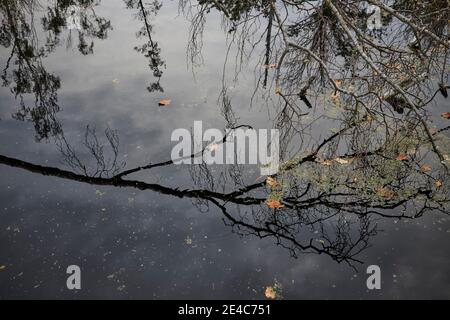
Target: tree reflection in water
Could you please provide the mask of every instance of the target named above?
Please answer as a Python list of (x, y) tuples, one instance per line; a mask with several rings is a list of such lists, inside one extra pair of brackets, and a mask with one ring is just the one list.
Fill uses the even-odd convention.
[[(59, 150), (71, 170), (43, 166), (0, 155), (0, 163), (37, 173), (90, 184), (134, 188), (151, 191), (180, 198), (191, 198), (196, 205), (208, 208), (212, 205), (222, 213), (224, 221), (238, 234), (272, 238), (295, 256), (304, 253), (326, 254), (336, 261), (354, 266), (377, 232), (377, 219), (416, 219), (431, 211), (448, 213), (449, 194), (448, 173), (450, 146), (447, 127), (435, 129), (431, 125), (434, 99), (440, 94), (447, 98), (448, 32), (447, 28), (448, 6), (446, 1), (395, 1), (390, 8), (377, 0), (366, 1), (382, 8), (383, 28), (375, 32), (367, 28), (364, 1), (327, 0), (314, 2), (273, 0), (245, 1), (202, 0), (197, 2), (180, 0), (180, 8), (192, 21), (188, 50), (191, 64), (201, 63), (202, 36), (209, 12), (216, 11), (222, 14), (229, 45), (239, 52), (235, 61), (238, 79), (241, 66), (259, 55), (261, 70), (256, 91), (269, 105), (273, 91), (278, 97), (277, 112), (272, 125), (282, 132), (282, 164), (279, 173), (267, 179), (263, 176), (256, 182), (245, 175), (246, 168), (238, 165), (221, 167), (219, 171), (204, 164), (187, 168), (192, 176), (192, 187), (185, 190), (140, 180), (145, 171), (174, 164), (171, 160), (159, 163), (147, 163), (135, 168), (125, 168), (118, 162), (120, 133), (107, 129), (106, 136), (112, 151), (109, 159), (94, 130), (88, 127), (84, 142), (93, 158), (93, 165), (86, 164), (77, 156), (77, 152), (64, 137), (55, 115), (59, 110), (56, 93), (60, 86), (58, 77), (45, 71), (40, 58), (49, 54), (60, 41), (62, 13), (72, 1), (58, 3), (43, 20), (45, 29), (48, 33), (47, 44), (41, 48), (37, 47), (36, 34), (26, 17), (32, 14), (33, 2), (4, 1), (0, 6), (2, 15), (7, 22), (2, 24), (1, 45), (12, 48), (8, 63), (3, 73), (3, 82), (21, 102), (21, 108), (16, 117), (22, 119), (31, 116), (39, 140), (55, 135)], [(149, 86), (149, 91), (161, 90), (160, 81), (164, 64), (159, 46), (153, 39), (149, 16), (160, 10), (160, 2), (146, 4), (140, 1), (126, 1), (127, 8), (136, 10), (145, 27), (138, 33), (150, 41), (136, 49), (148, 58), (150, 68), (157, 82)], [(79, 50), (84, 54), (92, 53), (93, 44), (87, 45), (86, 37), (105, 39), (110, 22), (94, 15), (92, 20), (87, 19), (79, 36)], [(235, 115), (225, 79), (221, 97), (221, 110), (228, 129), (241, 125)], [(32, 92), (36, 98), (34, 108), (26, 107), (22, 96)], [(279, 208), (267, 206), (268, 198), (277, 201)], [(334, 128), (332, 132), (316, 132), (318, 128)]]

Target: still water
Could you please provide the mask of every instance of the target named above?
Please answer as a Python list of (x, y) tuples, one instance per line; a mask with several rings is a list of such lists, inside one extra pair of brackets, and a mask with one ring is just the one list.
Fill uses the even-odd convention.
[[(289, 236), (261, 232), (263, 209), (255, 208), (255, 200), (237, 201), (229, 193), (246, 185), (264, 183), (257, 166), (246, 166), (224, 175), (220, 166), (208, 169), (169, 165), (135, 172), (125, 177), (126, 181), (139, 181), (146, 185), (68, 177), (67, 172), (107, 179), (125, 170), (169, 160), (172, 148), (171, 135), (176, 128), (192, 129), (194, 121), (202, 121), (205, 127), (223, 130), (230, 125), (230, 113), (224, 112), (223, 91), (225, 86), (232, 106), (234, 124), (271, 129), (277, 112), (276, 95), (254, 93), (261, 67), (258, 57), (249, 59), (237, 67), (235, 61), (236, 49), (228, 50), (227, 34), (217, 13), (211, 12), (203, 34), (202, 63), (192, 64), (189, 57), (190, 20), (179, 9), (177, 1), (165, 1), (156, 14), (150, 12), (151, 43), (156, 43), (161, 53), (149, 59), (162, 59), (150, 68), (148, 58), (136, 49), (150, 40), (137, 34), (144, 26), (138, 5), (128, 7), (123, 0), (102, 1), (90, 14), (91, 29), (80, 38), (77, 29), (62, 29), (57, 41), (42, 28), (50, 11), (47, 2), (33, 5), (33, 20), (25, 8), (20, 9), (33, 29), (30, 34), (14, 34), (27, 40), (32, 47), (46, 50), (38, 59), (23, 59), (20, 65), (11, 52), (15, 45), (3, 39), (0, 48), (0, 67), (21, 70), (0, 88), (0, 153), (3, 157), (0, 172), (0, 298), (213, 299), (264, 299), (267, 286), (277, 287), (279, 297), (286, 299), (387, 298), (450, 298), (450, 221), (444, 210), (429, 210), (415, 219), (400, 219), (395, 217), (411, 209), (412, 204), (387, 210), (394, 218), (374, 215), (368, 223), (377, 230), (363, 237), (364, 246), (350, 260), (335, 247), (331, 254), (316, 251), (334, 230), (332, 225), (295, 229), (295, 240), (304, 245), (315, 244), (309, 248), (293, 248)], [(308, 139), (302, 141), (305, 148), (309, 148), (328, 135), (333, 125), (332, 119), (308, 128)], [(82, 273), (82, 290), (71, 291), (66, 288), (66, 268), (70, 265), (79, 265)], [(371, 291), (366, 286), (368, 265), (379, 265), (382, 271), (382, 289)], [(24, 30), (24, 21), (6, 14), (16, 1), (6, 1), (1, 6), (2, 26), (11, 26), (13, 21)], [(448, 109), (448, 102), (440, 96), (432, 108), (438, 125), (440, 114)], [(16, 94), (13, 87), (28, 78), (32, 89), (26, 94)], [(104, 144), (101, 162), (92, 154)], [(158, 106), (160, 99), (171, 99), (169, 106)], [(358, 225), (347, 232), (353, 237), (360, 230)], [(258, 199), (268, 197), (260, 194), (252, 196)], [(239, 77), (235, 80), (236, 68), (240, 68)], [(30, 105), (37, 106), (34, 112), (26, 107)], [(59, 168), (65, 172), (56, 172), (48, 168)], [(206, 190), (220, 195), (191, 190)]]

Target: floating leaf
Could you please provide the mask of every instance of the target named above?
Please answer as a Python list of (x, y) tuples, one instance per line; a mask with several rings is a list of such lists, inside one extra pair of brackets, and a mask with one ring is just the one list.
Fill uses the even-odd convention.
[(331, 98), (334, 103), (335, 103), (339, 102), (340, 96), (340, 92), (336, 91), (331, 95)]
[(319, 163), (323, 165), (330, 166), (333, 164), (333, 160), (327, 160), (319, 158), (315, 158), (317, 159), (315, 160), (318, 164)]
[(277, 65), (275, 64), (264, 64), (263, 67), (267, 69), (273, 69), (277, 68)]
[(188, 235), (188, 238), (187, 236), (185, 240), (184, 240), (187, 245), (192, 245), (193, 243), (192, 237), (191, 239)]
[(281, 95), (282, 92), (280, 87), (277, 87), (275, 90), (275, 94), (277, 95)]
[(352, 161), (348, 159), (339, 158), (335, 158), (337, 159), (334, 159), (334, 161), (342, 165), (348, 164)]
[(445, 112), (441, 114), (441, 117), (445, 119), (450, 119), (450, 112)]
[(207, 149), (210, 151), (217, 151), (219, 148), (219, 144), (215, 143), (211, 143), (213, 144), (208, 145)]
[(387, 188), (383, 187), (377, 187), (379, 188), (375, 188), (374, 190), (377, 195), (386, 199), (387, 200), (391, 200), (395, 197), (395, 193), (391, 190)]
[(112, 82), (114, 84), (118, 84), (121, 82), (117, 79), (113, 79)]
[(400, 154), (394, 159), (397, 161), (404, 161), (408, 160), (408, 158), (406, 154)]
[(279, 183), (273, 178), (269, 176), (270, 177), (267, 177), (266, 181), (267, 185), (268, 185), (272, 188), (277, 188), (279, 185)]
[(425, 173), (425, 172), (429, 172), (432, 171), (432, 167), (428, 165), (422, 165), (420, 169), (421, 171)]
[(6, 270), (6, 266), (5, 265), (1, 265), (0, 267), (0, 271), (4, 270), (5, 268)]
[(166, 106), (170, 105), (172, 101), (169, 99), (163, 99), (159, 101), (159, 106)]
[(280, 201), (273, 199), (271, 199), (266, 201), (267, 206), (272, 209), (279, 209), (284, 208), (284, 206)]
[(437, 180), (435, 183), (436, 188), (438, 188), (438, 189), (442, 187), (443, 186), (443, 182), (441, 180)]
[(266, 286), (265, 292), (265, 294), (264, 292), (266, 298), (269, 299), (276, 299), (277, 295), (275, 290), (272, 286), (268, 286), (267, 288)]

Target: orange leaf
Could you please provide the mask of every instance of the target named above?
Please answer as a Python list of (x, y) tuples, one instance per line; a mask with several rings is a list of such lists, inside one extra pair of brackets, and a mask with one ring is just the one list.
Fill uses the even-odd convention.
[(169, 99), (163, 99), (159, 101), (159, 106), (167, 106), (171, 104), (171, 100)]
[(432, 167), (428, 165), (424, 165), (422, 166), (421, 166), (420, 170), (425, 173), (425, 172), (429, 172), (432, 171)]
[(336, 91), (337, 92), (334, 92), (331, 96), (332, 101), (335, 103), (337, 103), (339, 101), (340, 97), (340, 92)]
[(403, 154), (399, 154), (395, 159), (397, 161), (404, 161), (408, 160), (408, 159), (407, 155)]
[(284, 208), (284, 206), (280, 201), (272, 199), (268, 200), (267, 199), (266, 204), (267, 204), (269, 208), (274, 209), (279, 209)]
[(446, 113), (442, 113), (441, 116), (442, 118), (446, 119), (450, 119), (450, 112), (444, 112)]

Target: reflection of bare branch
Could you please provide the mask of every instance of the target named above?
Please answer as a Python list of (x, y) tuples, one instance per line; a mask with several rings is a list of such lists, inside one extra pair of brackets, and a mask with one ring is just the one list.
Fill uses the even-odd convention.
[(87, 126), (84, 137), (83, 145), (84, 145), (95, 162), (95, 165), (91, 166), (82, 161), (63, 135), (58, 141), (57, 139), (57, 145), (63, 157), (66, 164), (76, 172), (79, 172), (90, 177), (110, 177), (115, 175), (122, 169), (125, 164), (118, 162), (119, 146), (119, 139), (116, 131), (114, 131), (109, 128), (105, 129), (105, 135), (112, 153), (112, 157), (107, 157), (105, 154), (105, 147), (98, 139), (95, 128)]

